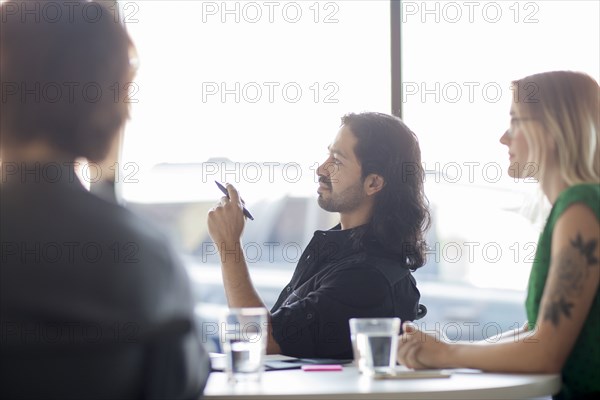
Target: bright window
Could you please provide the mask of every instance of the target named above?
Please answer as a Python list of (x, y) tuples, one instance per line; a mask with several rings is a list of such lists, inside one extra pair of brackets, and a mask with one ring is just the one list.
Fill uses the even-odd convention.
[(308, 167), (321, 160), (327, 146), (339, 127), (339, 117), (350, 110), (374, 110), (388, 112), (390, 107), (389, 35), (389, 5), (388, 1), (299, 2), (141, 1), (127, 4), (136, 21), (127, 25), (137, 47), (140, 65), (136, 82), (139, 88), (126, 134), (124, 159), (134, 161), (144, 168), (160, 163), (200, 163), (216, 157), (226, 157), (235, 162), (254, 161), (294, 161)]

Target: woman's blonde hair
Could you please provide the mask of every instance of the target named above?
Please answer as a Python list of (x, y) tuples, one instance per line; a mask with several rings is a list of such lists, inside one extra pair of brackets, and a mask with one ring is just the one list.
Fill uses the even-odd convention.
[(541, 124), (524, 124), (523, 130), (531, 153), (531, 159), (536, 163), (538, 180), (543, 181), (546, 175), (548, 162), (547, 158), (549, 143), (553, 142), (555, 149), (554, 155), (557, 159), (561, 178), (569, 185), (584, 183), (600, 183), (600, 150), (599, 146), (600, 124), (600, 88), (597, 82), (587, 74), (569, 71), (554, 71), (532, 75), (513, 82), (514, 103), (517, 117), (531, 119)]

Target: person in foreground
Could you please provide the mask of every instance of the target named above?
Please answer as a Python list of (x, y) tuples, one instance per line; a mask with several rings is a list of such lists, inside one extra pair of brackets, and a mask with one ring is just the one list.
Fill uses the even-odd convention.
[(600, 89), (597, 82), (585, 74), (567, 71), (559, 71), (533, 75), (514, 82), (515, 97), (510, 112), (511, 120), (510, 127), (499, 140), (508, 147), (510, 158), (509, 175), (519, 178), (536, 177), (545, 195), (553, 206), (540, 237), (529, 281), (526, 303), (529, 328), (496, 343), (472, 344), (450, 344), (439, 341), (411, 326), (406, 326), (399, 343), (398, 360), (410, 368), (442, 368), (463, 367), (502, 372), (545, 373), (562, 373), (563, 386), (556, 398), (564, 399), (587, 398), (600, 398), (600, 295), (599, 290), (600, 268), (600, 138)]
[[(413, 320), (417, 317), (420, 295), (411, 272), (424, 264), (425, 245), (422, 234), (430, 221), (423, 189), (423, 172), (417, 138), (400, 119), (379, 112), (344, 115), (341, 128), (329, 148), (329, 157), (318, 168), (318, 205), (327, 211), (340, 213), (340, 224), (330, 230), (316, 232), (301, 256), (290, 283), (284, 288), (270, 313), (267, 352), (299, 357), (351, 359), (352, 351), (348, 319), (355, 317), (399, 317), (403, 320)], [(230, 307), (265, 307), (252, 283), (242, 251), (241, 240), (244, 223), (240, 198), (234, 186), (227, 184), (228, 194), (208, 214), (209, 232), (220, 252), (225, 290)]]
[(22, 399), (197, 399), (201, 395), (210, 371), (210, 362), (195, 325), (189, 280), (164, 236), (117, 204), (105, 201), (86, 190), (75, 173), (76, 158), (84, 157), (93, 162), (100, 162), (109, 150), (128, 116), (125, 89), (116, 98), (110, 87), (125, 87), (134, 76), (130, 58), (134, 49), (124, 27), (114, 20), (114, 14), (100, 2), (52, 2), (52, 19), (35, 16), (47, 2), (22, 2), (7, 1), (0, 4), (0, 71), (2, 98), (0, 114), (1, 151), (0, 217), (1, 225), (0, 304), (1, 338), (0, 377), (0, 398)]

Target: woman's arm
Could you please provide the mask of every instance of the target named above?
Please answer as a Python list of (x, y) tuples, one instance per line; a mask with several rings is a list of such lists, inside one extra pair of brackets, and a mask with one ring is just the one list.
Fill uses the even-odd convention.
[(484, 339), (475, 342), (475, 344), (484, 345), (491, 343), (498, 343), (515, 342), (524, 339), (525, 335), (529, 335), (532, 333), (529, 329), (529, 323), (527, 320), (521, 327), (508, 331), (503, 332), (497, 335)]
[(410, 367), (417, 368), (450, 367), (465, 367), (491, 371), (514, 372), (533, 372), (552, 373), (559, 372), (570, 354), (589, 312), (598, 288), (600, 276), (600, 225), (594, 213), (587, 207), (581, 204), (574, 204), (566, 210), (556, 223), (552, 239), (551, 264), (540, 306), (540, 312), (535, 330), (518, 341), (483, 345), (462, 344), (450, 345), (439, 341), (415, 329), (410, 329), (401, 337), (398, 354), (399, 361)]

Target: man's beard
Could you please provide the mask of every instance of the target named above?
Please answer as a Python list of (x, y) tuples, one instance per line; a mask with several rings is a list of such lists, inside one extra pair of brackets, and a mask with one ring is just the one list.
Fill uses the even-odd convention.
[(328, 186), (329, 195), (326, 199), (322, 193), (318, 198), (318, 203), (321, 208), (329, 212), (339, 212), (341, 213), (354, 211), (356, 209), (362, 204), (366, 196), (363, 190), (363, 182), (360, 180), (355, 184), (345, 189), (340, 193), (334, 193), (330, 183), (320, 178), (320, 181)]

